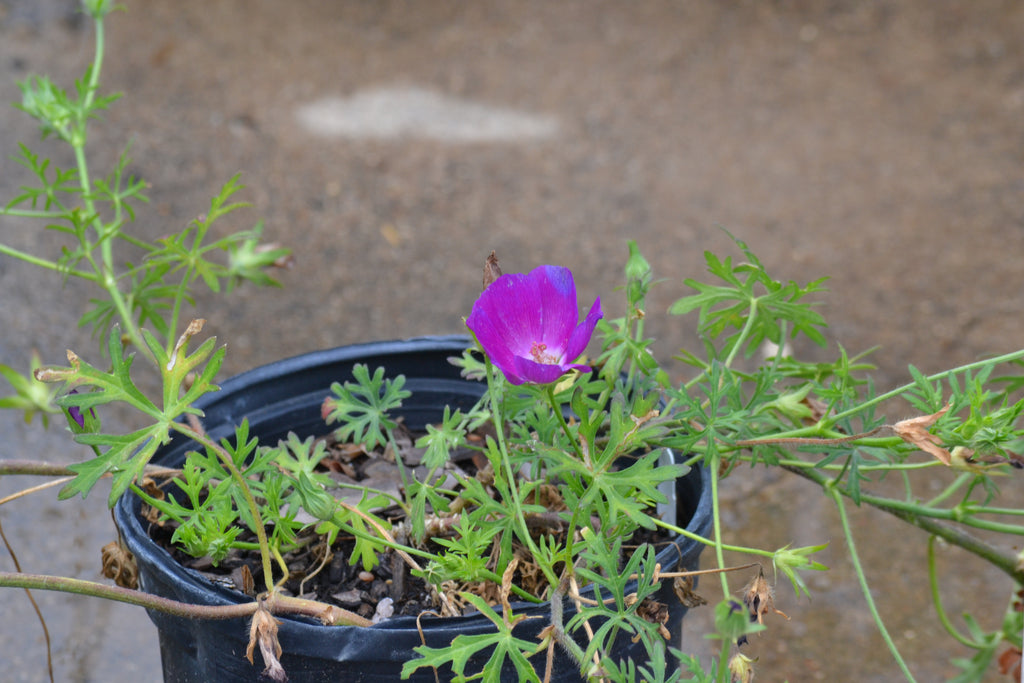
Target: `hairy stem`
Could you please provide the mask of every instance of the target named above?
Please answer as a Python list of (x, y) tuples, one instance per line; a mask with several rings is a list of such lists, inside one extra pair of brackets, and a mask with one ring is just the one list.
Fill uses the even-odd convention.
[[(175, 616), (198, 619), (221, 619), (242, 618), (250, 616), (257, 610), (259, 603), (251, 602), (234, 605), (198, 605), (185, 603), (136, 590), (73, 578), (15, 572), (0, 572), (0, 586), (26, 589), (55, 591), (90, 596), (139, 606)], [(287, 596), (273, 595), (267, 599), (273, 613), (310, 616), (335, 625), (370, 626), (369, 620), (343, 609), (322, 603)]]

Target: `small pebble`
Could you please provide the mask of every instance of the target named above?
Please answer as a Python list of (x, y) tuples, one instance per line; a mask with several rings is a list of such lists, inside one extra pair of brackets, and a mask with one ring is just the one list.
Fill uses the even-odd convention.
[(372, 582), (375, 578), (374, 574), (366, 570), (360, 572), (358, 576), (361, 581), (368, 582)]
[(383, 598), (377, 605), (374, 615), (371, 619), (372, 623), (376, 624), (389, 618), (393, 615), (394, 611), (393, 602), (390, 598)]

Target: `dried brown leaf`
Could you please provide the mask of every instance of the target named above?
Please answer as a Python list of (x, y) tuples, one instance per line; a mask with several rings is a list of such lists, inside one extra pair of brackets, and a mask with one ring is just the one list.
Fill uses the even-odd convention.
[(947, 466), (951, 465), (951, 456), (949, 451), (940, 445), (942, 439), (926, 430), (934, 424), (949, 410), (950, 406), (948, 405), (941, 410), (931, 415), (921, 416), (900, 421), (893, 426), (893, 431), (902, 439), (934, 457)]
[(800, 402), (810, 410), (810, 416), (802, 421), (804, 424), (811, 425), (818, 423), (823, 419), (828, 411), (828, 404), (813, 396), (808, 395)]
[(1000, 674), (1006, 675), (1009, 674), (1015, 680), (1021, 680), (1022, 650), (1016, 647), (1010, 647), (1001, 654), (997, 660)]
[(265, 601), (261, 600), (259, 607), (253, 616), (250, 626), (250, 639), (246, 652), (246, 656), (250, 663), (254, 663), (254, 649), (258, 644), (265, 666), (263, 675), (273, 681), (280, 683), (288, 680), (286, 673), (279, 660), (282, 650), (277, 635), (279, 622), (270, 613), (266, 607)]
[(707, 604), (707, 600), (698, 594), (695, 590), (694, 576), (676, 576), (673, 581), (673, 591), (682, 604), (688, 608), (693, 608)]
[(512, 613), (509, 597), (512, 583), (518, 563), (518, 559), (513, 558), (509, 563), (503, 573), (501, 587), (500, 598), (503, 609), (503, 617), (508, 624), (509, 617)]
[(498, 259), (494, 250), (492, 251), (485, 261), (483, 276), (483, 289), (485, 289), (502, 275)]

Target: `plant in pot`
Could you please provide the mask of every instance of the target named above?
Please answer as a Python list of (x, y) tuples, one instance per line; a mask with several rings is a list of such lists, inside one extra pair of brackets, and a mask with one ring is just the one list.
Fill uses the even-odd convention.
[[(120, 586), (106, 587), (17, 573), (3, 577), (4, 585), (84, 591), (147, 606), (159, 626), (167, 680), (226, 680), (233, 666), (247, 679), (262, 668), (269, 677), (311, 681), (337, 677), (391, 680), (402, 674), (432, 679), (445, 656), (454, 676), (484, 667), (519, 678), (535, 670), (559, 677), (624, 665), (629, 657), (665, 676), (665, 624), (685, 610), (655, 572), (693, 569), (710, 521), (706, 478), (668, 449), (669, 421), (658, 416), (656, 384), (607, 338), (609, 359), (597, 374), (575, 360), (587, 346), (602, 312), (598, 301), (578, 328), (575, 290), (568, 270), (548, 266), (527, 277), (498, 278), (497, 288), (516, 282), (503, 301), (480, 306), (473, 315), (489, 354), (474, 355), (470, 338), (421, 340), (312, 354), (230, 380), (220, 392), (214, 382), (225, 352), (212, 338), (193, 345), (204, 320), (183, 321), (196, 284), (227, 291), (243, 281), (275, 285), (265, 269), (285, 264), (287, 250), (260, 243), (260, 228), (215, 238), (218, 221), (241, 206), (231, 200), (241, 186), (232, 178), (212, 201), (207, 214), (152, 244), (128, 232), (145, 184), (126, 175), (126, 154), (104, 179), (94, 181), (85, 149), (87, 123), (117, 98), (100, 94), (104, 22), (113, 4), (97, 0), (84, 3), (96, 26), (96, 57), (72, 94), (43, 77), (24, 81), (22, 109), (75, 152), (76, 167), (61, 170), (23, 145), (19, 160), (38, 180), (7, 204), (4, 215), (44, 219), (70, 239), (60, 259), (51, 261), (5, 246), (2, 253), (95, 285), (103, 295), (82, 318), (103, 341), (99, 362), (69, 351), (66, 366), (35, 367), (30, 376), (3, 368), (15, 392), (5, 403), (31, 414), (63, 412), (76, 441), (92, 450), (94, 457), (65, 469), (8, 461), (3, 471), (71, 473), (60, 497), (85, 496), (106, 478), (124, 539), (104, 552), (104, 569)], [(104, 430), (103, 415), (116, 402), (136, 410), (140, 426), (126, 435)], [(311, 589), (325, 566), (360, 580), (335, 599)], [(519, 302), (517, 338), (491, 328)], [(196, 566), (237, 576), (234, 592), (196, 572)], [(160, 389), (148, 396), (137, 370), (143, 363), (152, 369)], [(523, 341), (534, 346), (531, 363), (511, 375)], [(376, 594), (386, 576), (394, 598)], [(125, 248), (137, 250), (130, 261), (117, 259)], [(370, 599), (372, 615), (353, 608)], [(632, 323), (617, 332), (624, 340), (634, 332)]]
[[(572, 274), (556, 265), (502, 275), (493, 256), (485, 261), (483, 290), (465, 321), (470, 337), (427, 338), (347, 347), (288, 359), (221, 382), (216, 377), (226, 350), (210, 338), (194, 344), (204, 321), (184, 321), (194, 285), (227, 291), (242, 282), (274, 284), (266, 269), (286, 264), (287, 250), (260, 242), (260, 228), (217, 238), (215, 222), (235, 209), (236, 178), (225, 185), (204, 217), (153, 244), (128, 231), (144, 184), (125, 176), (126, 156), (104, 180), (92, 180), (85, 152), (87, 122), (115, 99), (99, 92), (107, 0), (85, 0), (97, 37), (95, 59), (71, 95), (43, 77), (24, 82), (22, 109), (75, 151), (76, 167), (62, 171), (23, 146), (19, 159), (39, 180), (8, 203), (0, 215), (40, 218), (69, 238), (61, 259), (52, 261), (0, 244), (0, 253), (94, 285), (102, 295), (82, 319), (104, 341), (98, 361), (69, 352), (67, 366), (35, 366), (30, 374), (0, 367), (15, 392), (0, 404), (33, 414), (63, 413), (76, 441), (93, 455), (67, 469), (24, 460), (0, 462), (0, 473), (71, 474), (61, 497), (85, 496), (107, 478), (121, 539), (104, 550), (104, 570), (118, 586), (16, 572), (0, 572), (0, 586), (77, 592), (143, 605), (159, 628), (165, 680), (361, 680), (751, 680), (753, 663), (741, 647), (775, 611), (770, 576), (781, 574), (799, 595), (808, 593), (804, 573), (825, 568), (812, 557), (823, 545), (764, 549), (728, 543), (718, 505), (720, 481), (745, 465), (779, 468), (815, 482), (836, 507), (867, 604), (906, 678), (914, 679), (877, 614), (846, 517), (846, 501), (878, 507), (1005, 570), (1016, 591), (1023, 577), (1016, 554), (972, 532), (1021, 536), (1015, 510), (998, 506), (993, 476), (1019, 464), (1022, 350), (926, 377), (889, 392), (875, 393), (862, 359), (842, 353), (831, 364), (795, 359), (784, 342), (800, 334), (824, 346), (823, 320), (808, 299), (821, 285), (776, 281), (741, 241), (742, 261), (706, 254), (711, 282), (684, 281), (695, 292), (672, 305), (672, 315), (695, 313), (705, 349), (680, 355), (694, 370), (688, 379), (675, 382), (651, 354), (643, 323), (653, 273), (634, 242), (629, 242), (622, 316), (606, 321), (599, 298), (580, 316)], [(937, 572), (929, 560), (939, 619), (975, 655), (960, 662), (964, 681), (980, 677), (999, 652), (1009, 670), (1020, 653), (1021, 614), (1011, 600), (1003, 621), (986, 633), (975, 621), (964, 636), (940, 608)], [(705, 662), (679, 648), (679, 626), (686, 609), (705, 601), (694, 589), (700, 571), (714, 573), (716, 656)], [(127, 405), (139, 416), (139, 427), (123, 435), (104, 430), (102, 419), (113, 403)], [(921, 414), (892, 424), (876, 414), (879, 404), (906, 398)], [(938, 469), (950, 477), (941, 495), (922, 496), (913, 475)], [(903, 491), (886, 496), (869, 487), (885, 473), (903, 478)], [(134, 360), (151, 369), (158, 390), (146, 393)], [(747, 587), (737, 593), (729, 583), (732, 570), (747, 573)], [(714, 556), (712, 569), (696, 569), (704, 545)], [(730, 566), (726, 553), (742, 553), (754, 562)], [(775, 344), (762, 362), (752, 361), (766, 341)], [(138, 250), (130, 261), (116, 258), (122, 249)]]

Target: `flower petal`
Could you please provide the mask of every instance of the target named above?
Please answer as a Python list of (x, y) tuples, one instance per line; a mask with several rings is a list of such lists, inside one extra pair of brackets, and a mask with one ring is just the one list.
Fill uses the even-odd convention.
[(499, 277), (486, 288), (475, 303), (466, 324), (473, 331), (491, 362), (503, 372), (510, 383), (518, 385), (527, 382), (542, 384), (553, 382), (570, 369), (591, 370), (588, 366), (571, 363), (585, 348), (602, 313), (599, 298), (595, 302), (583, 323), (577, 324), (578, 316), (575, 287), (571, 271), (563, 267), (546, 265), (536, 268), (528, 274), (506, 274)]
[(577, 324), (579, 317), (575, 287), (572, 273), (568, 268), (553, 266), (540, 266), (530, 273), (531, 282), (536, 285), (537, 307), (533, 309), (533, 315), (539, 316), (541, 336), (531, 341), (546, 345), (548, 353), (560, 358), (564, 355), (570, 334)]
[(548, 384), (556, 381), (569, 370), (569, 366), (558, 364), (546, 364), (536, 362), (527, 358), (517, 357), (515, 361), (515, 373), (519, 381), (514, 381), (506, 371), (506, 377), (513, 384), (521, 384), (525, 381), (536, 384)]
[(492, 362), (503, 370), (512, 367), (515, 356), (510, 344), (506, 341), (512, 334), (508, 326), (508, 322), (500, 312), (500, 307), (491, 299), (486, 299), (482, 296), (474, 305), (473, 311), (466, 321), (467, 326), (473, 331), (477, 339)]
[(574, 329), (569, 337), (565, 350), (565, 361), (570, 362), (576, 359), (582, 354), (589, 342), (592, 336), (598, 320), (604, 317), (600, 302), (599, 296), (595, 301), (583, 322), (582, 322)]

